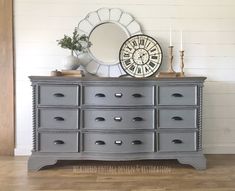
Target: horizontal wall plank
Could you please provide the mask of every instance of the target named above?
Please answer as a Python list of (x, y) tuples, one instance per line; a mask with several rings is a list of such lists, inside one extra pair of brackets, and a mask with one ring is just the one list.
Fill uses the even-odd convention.
[(234, 128), (233, 130), (225, 130), (221, 128), (222, 129), (218, 129), (214, 131), (204, 131), (203, 134), (203, 143), (206, 144), (219, 144), (223, 143), (224, 144), (228, 144), (230, 143), (235, 144), (235, 132)]
[(223, 131), (228, 132), (235, 131), (234, 125), (235, 123), (235, 118), (228, 118), (224, 119), (218, 118), (220, 119), (212, 118), (203, 118), (203, 132), (219, 131)]
[(235, 149), (234, 151), (235, 145), (235, 144), (220, 144), (216, 143), (218, 144), (203, 144), (203, 152), (206, 154), (235, 154)]
[(235, 104), (234, 97), (235, 99), (235, 94), (205, 94), (204, 99), (204, 103), (205, 107), (208, 106), (235, 106)]
[(211, 32), (221, 32), (221, 31), (225, 32), (230, 31), (234, 32), (235, 30), (235, 25), (231, 24), (234, 23), (235, 19), (233, 18), (228, 19), (227, 17), (226, 19), (220, 18), (213, 18), (215, 19), (209, 18), (189, 18), (186, 14), (184, 18), (167, 17), (169, 18), (157, 18), (159, 17), (153, 18), (141, 18), (136, 16), (135, 18), (141, 23), (145, 30), (162, 31), (169, 31), (170, 26), (172, 25), (173, 30), (177, 30), (177, 31), (182, 29), (185, 31), (189, 31), (200, 32), (204, 31)]
[(207, 77), (207, 81), (217, 81), (222, 82), (220, 81), (227, 82), (235, 82), (235, 80), (234, 71), (229, 69), (196, 69), (187, 69), (186, 67), (185, 71), (186, 75), (191, 76), (205, 76)]
[[(169, 29), (172, 24), (172, 32), (173, 40), (176, 40), (180, 37), (174, 32), (178, 32), (183, 29), (184, 32), (226, 32), (235, 32), (235, 25), (231, 24), (235, 22), (235, 19), (211, 19), (205, 18), (201, 19), (197, 18), (186, 18), (188, 17), (180, 18), (170, 18), (172, 17), (164, 18), (142, 18), (135, 15), (136, 20), (140, 23), (144, 31), (150, 31), (153, 33), (158, 34), (158, 32), (161, 32), (169, 37)], [(54, 16), (36, 15), (32, 15), (29, 17), (26, 15), (17, 15), (17, 20), (15, 20), (15, 29), (25, 29), (30, 30), (34, 29), (41, 30), (53, 30), (58, 29), (56, 30), (70, 29), (71, 31), (71, 26), (76, 26), (81, 19), (85, 18), (86, 14), (84, 15), (81, 14), (73, 16)], [(220, 38), (224, 35), (220, 35), (219, 38)], [(197, 37), (200, 38), (201, 34)]]
[[(187, 52), (185, 51), (186, 56), (185, 57), (184, 62), (185, 60), (185, 68), (187, 68), (194, 69), (192, 68), (199, 69), (222, 69), (220, 70), (227, 69), (235, 69), (235, 63), (234, 65), (235, 55), (234, 57), (230, 56), (224, 56), (218, 57), (220, 56), (210, 57), (191, 57), (187, 56)], [(179, 57), (177, 54), (176, 57), (179, 61)]]
[[(30, 17), (26, 16), (17, 16), (17, 20), (15, 22), (15, 29), (20, 32), (22, 32), (19, 30), (23, 30), (24, 33), (28, 33), (32, 35), (35, 34), (42, 32), (43, 33), (58, 33), (62, 31), (63, 33), (63, 30), (67, 32), (72, 32), (71, 30), (78, 25), (79, 21), (84, 18), (82, 17), (84, 16), (68, 17), (58, 17), (34, 16)], [(20, 34), (19, 37), (21, 37)]]
[[(198, 1), (192, 0), (147, 0), (135, 0), (134, 4), (142, 4), (161, 5), (179, 5), (198, 6), (207, 6), (205, 5), (212, 6), (228, 6), (235, 5), (235, 4), (234, 0), (222, 0), (224, 1), (218, 0), (196, 0)], [(115, 0), (85, 0), (87, 1), (81, 0), (34, 0), (35, 3), (61, 3), (59, 4), (66, 3), (70, 3), (89, 4), (104, 4), (109, 3), (112, 5), (118, 2)], [(118, 3), (121, 4), (133, 4), (133, 0), (119, 0)], [(28, 3), (33, 2), (30, 0), (17, 0), (18, 3)]]
[[(190, 57), (235, 57), (235, 44), (233, 45), (204, 45), (193, 44), (189, 45), (184, 46), (187, 51), (185, 54)], [(58, 39), (54, 39), (55, 41), (53, 42), (44, 42), (43, 40), (40, 42), (35, 43), (37, 42), (17, 43), (16, 45), (18, 49), (19, 47), (19, 52), (22, 54), (30, 54), (24, 50), (26, 50), (26, 49), (33, 55), (37, 55), (44, 54), (49, 55), (47, 54), (61, 53), (61, 48), (57, 46), (57, 42), (56, 41)], [(167, 50), (168, 45), (166, 43), (162, 43), (161, 46), (163, 50)], [(175, 46), (175, 53), (179, 51), (181, 45), (177, 44)], [(32, 48), (29, 50), (30, 46), (35, 48)], [(161, 39), (160, 42), (161, 44)]]
[(235, 82), (210, 82), (206, 81), (205, 85), (204, 92), (208, 94), (235, 94)]
[[(191, 18), (235, 18), (234, 13), (234, 6), (192, 6), (176, 5), (178, 6), (172, 5), (162, 5), (154, 6), (146, 4), (137, 4), (133, 3), (124, 5), (120, 4), (113, 4), (113, 7), (118, 7), (124, 10), (140, 17), (165, 18), (182, 18), (186, 17)], [(79, 2), (73, 3), (44, 3), (26, 2), (28, 3), (21, 2), (19, 8), (15, 11), (15, 15), (33, 15), (56, 16), (75, 16), (79, 14), (84, 14), (84, 16), (90, 11), (100, 8), (100, 4), (90, 4), (89, 6), (82, 4), (77, 3)], [(18, 3), (15, 4), (15, 5), (17, 9), (18, 4)], [(103, 7), (107, 6), (104, 2)], [(63, 11), (65, 10), (71, 10), (69, 11)], [(142, 11), (147, 10), (149, 11)]]
[[(204, 106), (203, 108), (203, 112), (204, 118), (221, 119), (234, 119), (235, 107), (235, 106)], [(221, 128), (223, 128), (222, 126)]]
[[(18, 36), (17, 37), (16, 42), (41, 42), (42, 40), (48, 42), (53, 42), (57, 39), (63, 37), (63, 34), (72, 34), (72, 30), (77, 26), (79, 19), (70, 17), (68, 18), (61, 17), (56, 19), (54, 18), (48, 18), (47, 21), (39, 19), (39, 23), (35, 23), (34, 17), (28, 20), (26, 16), (24, 16), (19, 19), (18, 23), (16, 23), (15, 28), (18, 32)], [(226, 45), (235, 44), (235, 32), (233, 31), (210, 32), (206, 31), (199, 32), (189, 31), (183, 31), (183, 44), (192, 44), (213, 45)], [(169, 29), (162, 31), (152, 31), (144, 30), (145, 33), (156, 38), (156, 40), (160, 40), (167, 43), (169, 40)], [(180, 29), (172, 32), (173, 43), (180, 44)], [(23, 27), (25, 22), (30, 26), (27, 28)]]

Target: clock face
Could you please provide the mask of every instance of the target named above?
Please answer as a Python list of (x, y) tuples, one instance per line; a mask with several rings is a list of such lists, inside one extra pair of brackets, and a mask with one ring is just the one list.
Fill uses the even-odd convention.
[(136, 77), (148, 77), (154, 74), (159, 68), (162, 62), (162, 51), (160, 46), (156, 40), (149, 36), (141, 34), (142, 35), (136, 35), (129, 38), (125, 41), (121, 47), (119, 54), (119, 58), (122, 68), (130, 75)]

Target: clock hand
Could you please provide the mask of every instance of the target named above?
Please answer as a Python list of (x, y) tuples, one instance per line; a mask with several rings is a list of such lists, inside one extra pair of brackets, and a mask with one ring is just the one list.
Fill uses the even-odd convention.
[(139, 55), (138, 59), (140, 59), (141, 58), (142, 60), (142, 55)]
[(142, 57), (144, 56), (141, 56), (141, 61), (143, 65), (143, 62), (144, 64), (143, 59)]

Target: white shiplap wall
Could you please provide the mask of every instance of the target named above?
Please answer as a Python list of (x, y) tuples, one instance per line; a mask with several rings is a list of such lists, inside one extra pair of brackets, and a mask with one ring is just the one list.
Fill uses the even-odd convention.
[[(15, 0), (14, 6), (15, 32), (16, 89), (16, 147), (15, 154), (29, 154), (31, 149), (31, 134), (32, 130), (31, 109), (31, 89), (29, 80), (27, 76), (32, 75), (47, 75), (51, 70), (60, 69), (63, 65), (62, 59), (70, 53), (62, 49), (57, 46), (56, 40), (61, 38), (65, 34), (70, 34), (81, 19), (85, 17), (87, 13), (102, 7), (119, 8), (130, 13), (141, 23), (144, 33), (151, 35), (157, 39), (161, 45), (165, 54), (167, 53), (166, 49), (169, 43), (169, 29), (171, 25), (173, 29), (173, 41), (175, 48), (175, 64), (177, 70), (179, 63), (179, 31), (184, 30), (183, 37), (184, 41), (186, 74), (190, 74), (198, 76), (208, 76), (205, 86), (204, 97), (203, 145), (206, 153), (235, 153), (235, 60), (235, 0), (229, 0), (129, 0), (19, 0)], [(166, 57), (164, 63), (166, 66)]]

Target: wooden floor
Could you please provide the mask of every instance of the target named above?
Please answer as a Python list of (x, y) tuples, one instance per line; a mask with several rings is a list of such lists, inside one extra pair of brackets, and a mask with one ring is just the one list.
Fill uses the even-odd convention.
[(0, 191), (17, 191), (40, 190), (47, 191), (51, 190), (68, 191), (76, 190), (83, 191), (200, 191), (235, 191), (235, 155), (207, 155), (208, 163), (208, 169), (204, 171), (197, 171), (186, 165), (180, 165), (175, 161), (169, 161), (161, 162), (161, 170), (153, 174), (131, 174), (133, 175), (123, 174), (83, 174), (79, 173), (74, 169), (79, 162), (71, 164), (62, 164), (55, 167), (45, 169), (38, 172), (28, 173), (27, 170), (27, 157), (0, 157)]

